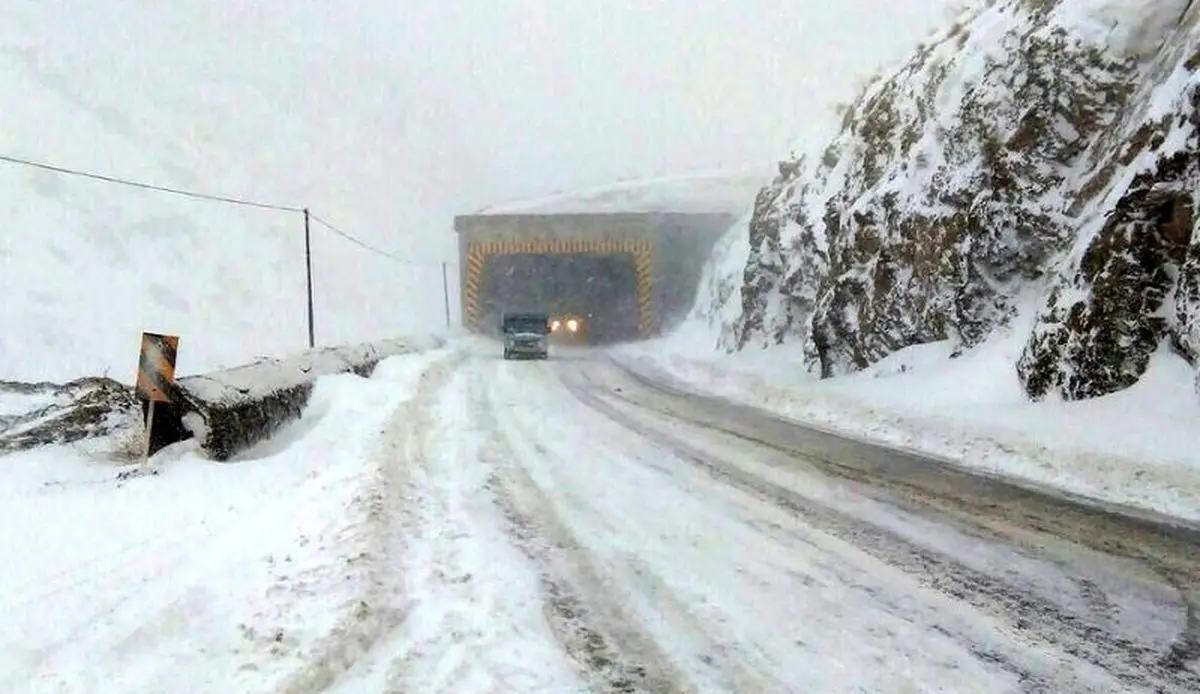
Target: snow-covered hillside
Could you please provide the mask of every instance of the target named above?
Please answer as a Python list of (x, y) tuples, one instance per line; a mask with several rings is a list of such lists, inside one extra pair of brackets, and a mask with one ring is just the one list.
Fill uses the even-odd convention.
[[(7, 105), (0, 154), (158, 184), (291, 206), (304, 206), (377, 247), (421, 262), (408, 266), (365, 251), (318, 225), (314, 230), (318, 343), (359, 342), (438, 327), (444, 322), (440, 260), (455, 258), (451, 217), (483, 203), (649, 171), (670, 172), (759, 160), (796, 118), (809, 130), (818, 103), (847, 96), (859, 75), (950, 0), (914, 0), (896, 17), (885, 0), (855, 0), (826, 7), (774, 0), (753, 13), (733, 6), (697, 15), (686, 3), (646, 10), (641, 3), (622, 1), (600, 13), (586, 4), (452, 1), (423, 5), (367, 0), (351, 7), (311, 0), (262, 6), (230, 0), (181, 4), (133, 0), (40, 2), (8, 2), (0, 19), (0, 91)], [(302, 229), (298, 215), (197, 201), (0, 162), (0, 378), (61, 380), (106, 372), (124, 380), (131, 376), (138, 331), (181, 333), (180, 372), (193, 373), (306, 345)], [(707, 188), (704, 192), (744, 207), (751, 198)], [(450, 306), (458, 305), (452, 268)]]
[(1150, 5), (1106, 0), (995, 0), (970, 3), (955, 23), (927, 40), (908, 61), (872, 82), (846, 112), (839, 134), (803, 155), (781, 163), (778, 177), (758, 194), (753, 211), (718, 248), (693, 315), (725, 350), (790, 342), (803, 346), (806, 368), (823, 377), (855, 372), (909, 345), (949, 340), (951, 356), (985, 342), (1020, 313), (1034, 320), (1020, 357), (1012, 365), (1028, 395), (1078, 398), (1113, 392), (1136, 382), (1161, 344), (1170, 342), (1190, 361), (1200, 355), (1200, 254), (1196, 253), (1194, 209), (1200, 176), (1197, 160), (1197, 79), (1200, 6), (1186, 0), (1167, 0)]
[[(313, 230), (317, 342), (327, 345), (440, 328), (443, 324), (440, 258), (451, 258), (453, 239), (447, 223), (441, 242), (427, 230), (381, 228), (379, 221), (407, 219), (395, 211), (407, 194), (396, 180), (369, 207), (370, 191), (348, 189), (384, 179), (376, 147), (354, 140), (364, 130), (346, 125), (347, 113), (332, 121), (324, 108), (342, 98), (337, 86), (287, 51), (287, 32), (280, 30), (255, 53), (206, 7), (118, 0), (110, 3), (12, 3), (0, 17), (0, 91), (7, 105), (0, 154), (164, 185), (291, 206), (308, 206), (332, 224), (376, 246), (432, 263), (406, 266), (367, 251), (315, 224)], [(0, 162), (0, 375), (0, 379), (55, 380), (106, 373), (126, 383), (133, 378), (140, 330), (181, 334), (180, 372), (191, 373), (306, 347), (304, 226), (301, 215), (191, 199)], [(403, 240), (415, 230), (431, 244)], [(238, 31), (251, 32), (253, 23), (244, 17)]]

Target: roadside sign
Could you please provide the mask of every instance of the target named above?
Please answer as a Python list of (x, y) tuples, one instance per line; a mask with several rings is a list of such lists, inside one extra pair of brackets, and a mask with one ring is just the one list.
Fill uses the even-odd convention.
[(151, 402), (170, 403), (170, 385), (174, 382), (176, 361), (179, 340), (177, 336), (143, 332), (142, 336), (136, 387), (136, 391), (140, 397)]

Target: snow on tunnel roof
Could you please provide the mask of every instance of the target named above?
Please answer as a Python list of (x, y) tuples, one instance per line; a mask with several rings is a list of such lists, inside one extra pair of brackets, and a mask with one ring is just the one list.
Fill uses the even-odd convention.
[(758, 191), (769, 182), (770, 176), (763, 172), (693, 174), (625, 181), (575, 192), (559, 193), (535, 199), (503, 203), (483, 208), (476, 213), (482, 215), (518, 214), (588, 214), (665, 212), (688, 213), (726, 213), (739, 215), (749, 210)]

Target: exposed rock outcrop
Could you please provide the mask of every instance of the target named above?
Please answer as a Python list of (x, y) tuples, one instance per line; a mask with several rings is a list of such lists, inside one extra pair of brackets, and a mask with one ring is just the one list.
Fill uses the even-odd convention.
[(0, 408), (0, 455), (48, 444), (66, 444), (111, 435), (138, 422), (139, 406), (132, 388), (108, 378), (83, 378), (64, 384), (0, 381), (0, 398), (10, 403), (10, 407)]
[[(760, 192), (745, 231), (749, 248), (740, 267), (724, 266), (724, 275), (740, 274), (741, 296), (709, 297), (708, 316), (726, 315), (721, 346), (731, 349), (793, 341), (802, 343), (811, 370), (825, 377), (856, 371), (909, 344), (950, 339), (962, 350), (981, 343), (1020, 311), (1042, 308), (1017, 371), (1032, 396), (1089, 397), (1129, 385), (1142, 373), (1151, 352), (1168, 336), (1190, 357), (1200, 353), (1200, 251), (1193, 242), (1197, 152), (1192, 55), (1200, 9), (1184, 0), (1126, 7), (1103, 0), (999, 0), (976, 4), (918, 50), (905, 65), (870, 84), (845, 114), (840, 130), (824, 147), (781, 164), (779, 177)], [(723, 286), (722, 268), (712, 269), (711, 286)]]
[(1185, 44), (1172, 44), (1156, 65), (1157, 79), (1148, 80), (1142, 96), (1118, 131), (1124, 134), (1119, 143), (1101, 142), (1098, 151), (1102, 156), (1094, 173), (1084, 186), (1105, 194), (1085, 223), (1073, 251), (1060, 268), (1017, 367), (1029, 394), (1037, 398), (1053, 392), (1072, 399), (1102, 395), (1133, 385), (1145, 371), (1151, 355), (1166, 338), (1194, 364), (1200, 355), (1200, 248), (1195, 237), (1197, 199), (1200, 194), (1200, 95), (1196, 90), (1200, 54), (1180, 54)]

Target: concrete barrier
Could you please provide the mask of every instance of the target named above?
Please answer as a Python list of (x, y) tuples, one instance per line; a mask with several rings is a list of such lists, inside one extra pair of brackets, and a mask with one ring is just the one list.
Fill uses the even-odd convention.
[(320, 348), (282, 359), (268, 359), (218, 372), (180, 378), (175, 385), (172, 405), (156, 407), (151, 450), (188, 438), (196, 438), (208, 456), (218, 461), (228, 461), (239, 452), (269, 437), (285, 424), (299, 418), (311, 394), (315, 380), (321, 376), (351, 372), (368, 377), (379, 362), (388, 357), (441, 347), (447, 340), (439, 336), (387, 340), (350, 346)]
[[(150, 453), (182, 440), (196, 438), (209, 458), (225, 461), (275, 433), (281, 426), (300, 417), (318, 377), (349, 372), (368, 377), (380, 361), (388, 357), (441, 347), (446, 344), (448, 337), (425, 336), (315, 349), (281, 359), (266, 359), (222, 371), (180, 378), (171, 388), (172, 404), (157, 404), (150, 441)], [(148, 404), (142, 401), (139, 421), (139, 401), (132, 387), (107, 378), (86, 378), (64, 384), (0, 381), (0, 455), (50, 444), (64, 444), (108, 436), (140, 426), (145, 419)]]

